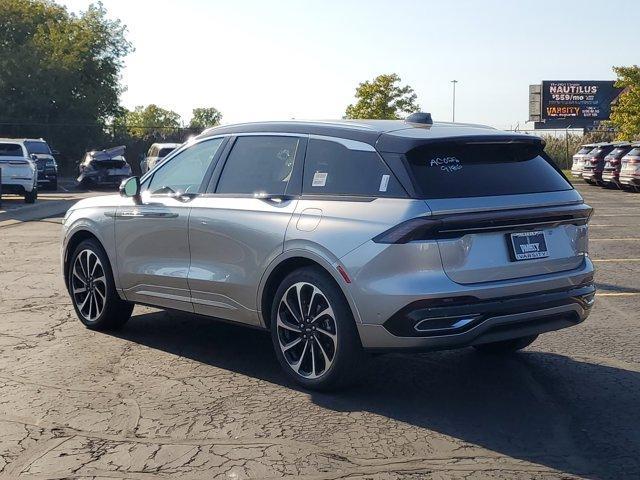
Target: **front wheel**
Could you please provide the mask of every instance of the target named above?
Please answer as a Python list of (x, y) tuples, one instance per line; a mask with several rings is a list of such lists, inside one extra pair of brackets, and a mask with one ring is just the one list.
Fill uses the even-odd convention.
[(285, 278), (276, 292), (271, 314), (271, 335), (278, 360), (289, 377), (306, 388), (320, 390), (326, 390), (349, 384), (355, 376), (362, 350), (354, 319), (347, 301), (333, 279), (320, 268), (307, 267), (294, 271)]
[(537, 339), (538, 335), (532, 335), (530, 336), (522, 337), (513, 339), (489, 343), (484, 344), (474, 345), (474, 348), (481, 353), (496, 354), (502, 354), (515, 352), (524, 348), (532, 344)]
[(89, 239), (80, 243), (74, 251), (71, 258), (68, 276), (68, 287), (76, 314), (82, 323), (88, 328), (98, 330), (112, 330), (122, 327), (130, 317), (133, 309), (133, 304), (122, 300), (116, 291), (113, 276), (107, 256), (102, 247), (96, 240)]

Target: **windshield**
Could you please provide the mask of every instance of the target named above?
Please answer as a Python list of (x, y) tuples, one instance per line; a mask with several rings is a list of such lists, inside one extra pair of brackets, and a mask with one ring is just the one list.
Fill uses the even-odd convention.
[(535, 145), (501, 144), (454, 144), (443, 146), (424, 145), (409, 152), (406, 157), (417, 188), (423, 198), (447, 198), (523, 194), (570, 190), (572, 186), (542, 155), (540, 148)]
[(29, 154), (44, 154), (51, 155), (51, 152), (47, 143), (39, 141), (25, 141), (25, 146)]

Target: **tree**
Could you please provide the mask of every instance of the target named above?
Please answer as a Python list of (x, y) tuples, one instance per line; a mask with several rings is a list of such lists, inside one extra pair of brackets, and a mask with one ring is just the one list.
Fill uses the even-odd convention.
[(195, 129), (203, 129), (219, 125), (222, 118), (222, 113), (213, 107), (207, 107), (203, 108), (196, 108), (192, 110), (192, 117), (190, 121), (189, 127)]
[(614, 67), (613, 69), (618, 76), (616, 86), (624, 89), (613, 106), (611, 116), (611, 123), (618, 129), (618, 138), (622, 140), (627, 140), (640, 139), (640, 66), (635, 65), (628, 67)]
[(126, 27), (118, 20), (110, 20), (102, 4), (90, 5), (87, 10), (79, 15), (69, 13), (66, 9), (50, 1), (38, 0), (1, 0), (0, 5), (0, 78), (1, 120), (5, 122), (26, 123), (52, 123), (93, 124), (103, 122), (117, 111), (122, 88), (119, 83), (119, 75), (125, 57), (132, 49), (132, 45), (126, 40)]
[(160, 139), (164, 139), (174, 135), (181, 126), (181, 119), (179, 114), (173, 111), (158, 106), (154, 104), (146, 106), (138, 106), (133, 110), (125, 110), (115, 121), (117, 128), (125, 128), (128, 134), (136, 138), (151, 140)]
[(400, 86), (401, 78), (396, 74), (383, 74), (370, 81), (361, 82), (356, 90), (355, 96), (358, 101), (353, 105), (349, 105), (346, 110), (345, 117), (351, 119), (399, 119), (408, 114), (418, 111), (420, 107), (416, 102), (417, 96), (409, 85)]
[(89, 6), (87, 10), (77, 15), (48, 0), (0, 0), (0, 136), (31, 137), (43, 137), (56, 149), (62, 152), (60, 167), (67, 173), (75, 172), (73, 161), (79, 160), (87, 148), (102, 148), (106, 140), (105, 123), (119, 110), (119, 98), (121, 93), (120, 74), (125, 56), (133, 49), (126, 37), (126, 27), (118, 20), (108, 18), (106, 11), (100, 3)]

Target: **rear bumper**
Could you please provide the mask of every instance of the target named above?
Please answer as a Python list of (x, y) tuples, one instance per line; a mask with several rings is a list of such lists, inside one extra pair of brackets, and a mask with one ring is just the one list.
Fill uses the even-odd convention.
[(55, 183), (57, 182), (57, 173), (47, 173), (39, 172), (37, 181), (39, 185)]
[(597, 181), (601, 181), (602, 179), (602, 171), (592, 170), (583, 170), (582, 173), (582, 178), (586, 180)]
[(585, 320), (589, 314), (594, 300), (595, 288), (592, 282), (578, 287), (510, 297), (504, 297), (478, 301), (471, 299), (455, 302), (452, 306), (442, 299), (411, 303), (399, 311), (382, 325), (360, 324), (358, 328), (363, 346), (371, 350), (433, 350), (457, 348), (544, 333), (576, 325)]
[(638, 176), (628, 176), (620, 175), (619, 178), (619, 183), (623, 185), (633, 186), (636, 187), (640, 186), (640, 177)]
[(16, 179), (2, 179), (2, 185), (1, 190), (3, 194), (14, 194), (23, 195), (28, 192), (31, 192), (34, 188), (34, 183), (33, 179), (18, 180)]

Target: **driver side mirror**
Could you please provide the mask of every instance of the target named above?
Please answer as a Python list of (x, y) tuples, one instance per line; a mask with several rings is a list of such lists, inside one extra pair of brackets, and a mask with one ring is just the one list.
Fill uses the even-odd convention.
[(123, 180), (119, 188), (120, 196), (126, 197), (133, 198), (135, 204), (138, 205), (142, 203), (140, 192), (140, 181), (137, 176), (133, 176)]
[(37, 162), (38, 158), (36, 154), (31, 154), (29, 158), (35, 162)]

